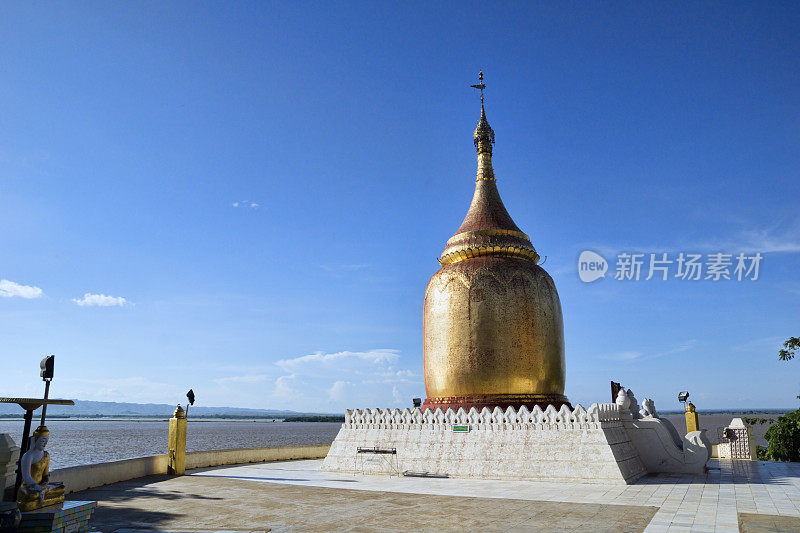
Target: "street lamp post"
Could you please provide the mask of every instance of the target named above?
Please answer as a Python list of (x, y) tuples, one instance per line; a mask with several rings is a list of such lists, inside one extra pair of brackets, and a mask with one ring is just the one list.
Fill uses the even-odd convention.
[(49, 392), (50, 382), (52, 381), (54, 372), (54, 355), (49, 355), (41, 360), (40, 365), (40, 376), (45, 383), (44, 400), (42, 407), (42, 411), (40, 425), (44, 427), (46, 418), (47, 403)]

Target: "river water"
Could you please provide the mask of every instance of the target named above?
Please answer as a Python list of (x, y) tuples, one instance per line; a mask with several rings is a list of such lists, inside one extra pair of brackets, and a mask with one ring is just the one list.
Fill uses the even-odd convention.
[[(51, 456), (51, 469), (167, 453), (168, 421), (140, 420), (74, 420), (48, 420), (47, 425), (51, 435), (47, 448)], [(207, 421), (190, 419), (188, 424), (187, 451), (293, 445), (326, 445), (331, 443), (337, 434), (341, 424), (320, 422), (284, 422), (215, 420)], [(23, 425), (22, 420), (0, 420), (0, 433), (9, 433), (16, 443), (20, 444)]]

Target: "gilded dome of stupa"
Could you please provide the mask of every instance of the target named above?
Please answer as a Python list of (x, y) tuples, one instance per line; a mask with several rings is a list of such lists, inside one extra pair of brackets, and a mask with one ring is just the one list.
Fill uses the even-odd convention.
[(481, 72), (480, 84), (474, 87), (481, 89), (481, 115), (474, 133), (478, 164), (474, 196), (464, 221), (454, 236), (449, 239), (439, 260), (441, 268), (428, 283), (425, 296), (423, 362), (427, 397), (423, 407), (514, 407), (554, 404), (557, 409), (568, 400), (564, 396), (565, 368), (562, 313), (559, 298), (551, 277), (537, 264), (539, 257), (528, 236), (517, 227), (500, 198), (492, 165), (494, 133), (486, 118), (483, 100), (483, 77)]

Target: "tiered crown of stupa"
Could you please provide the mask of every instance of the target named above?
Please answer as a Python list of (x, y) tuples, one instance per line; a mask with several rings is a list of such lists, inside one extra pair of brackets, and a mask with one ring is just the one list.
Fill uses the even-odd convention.
[(477, 152), (478, 163), (475, 192), (467, 214), (461, 226), (454, 236), (449, 239), (439, 261), (442, 266), (473, 258), (493, 256), (513, 257), (538, 262), (539, 257), (528, 236), (519, 229), (508, 213), (499, 195), (492, 165), (492, 146), (495, 141), (495, 135), (486, 118), (483, 99), (483, 75), (481, 71), (479, 85), (472, 86), (481, 90), (481, 115), (474, 133), (474, 142)]

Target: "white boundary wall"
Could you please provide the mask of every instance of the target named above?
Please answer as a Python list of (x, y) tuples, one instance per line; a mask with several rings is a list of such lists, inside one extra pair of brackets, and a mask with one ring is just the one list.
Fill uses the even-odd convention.
[[(154, 475), (162, 475), (167, 473), (168, 456), (165, 454), (57, 469), (50, 472), (50, 480), (64, 482), (68, 493), (80, 491), (113, 483)], [(325, 457), (330, 447), (326, 445), (320, 446), (293, 446), (250, 448), (186, 452), (186, 469), (190, 469), (235, 464), (302, 459), (315, 459)]]

